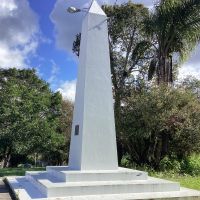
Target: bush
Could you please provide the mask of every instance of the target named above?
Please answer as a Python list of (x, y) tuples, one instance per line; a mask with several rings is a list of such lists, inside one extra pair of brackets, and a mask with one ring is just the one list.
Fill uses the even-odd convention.
[(160, 163), (160, 170), (163, 171), (173, 171), (175, 173), (179, 173), (181, 170), (181, 164), (178, 160), (174, 158), (170, 158), (167, 156), (163, 158)]
[(165, 87), (153, 87), (148, 90), (144, 90), (139, 93), (133, 91), (123, 104), (121, 119), (122, 121), (122, 133), (120, 136), (121, 142), (125, 148), (123, 151), (130, 155), (131, 161), (139, 165), (148, 165), (157, 170), (159, 169), (161, 160), (164, 158), (162, 167), (169, 168), (175, 166), (175, 170), (179, 171), (180, 165), (178, 162), (166, 160), (166, 156), (170, 157), (173, 155), (178, 158), (181, 159), (190, 155), (194, 152), (200, 152), (200, 103), (195, 94), (188, 90)]
[(188, 157), (183, 161), (182, 160), (181, 166), (181, 170), (182, 172), (193, 176), (197, 176), (200, 175), (200, 154), (194, 154)]
[(127, 154), (123, 156), (121, 162), (121, 164), (119, 164), (123, 167), (128, 168), (136, 168), (136, 164), (133, 162), (131, 162), (131, 159), (129, 155)]
[(177, 174), (177, 173), (190, 175), (193, 176), (199, 176), (200, 174), (200, 154), (192, 154), (192, 155), (187, 157), (181, 161), (174, 157), (175, 158), (170, 158), (167, 156), (161, 160), (160, 165), (160, 167), (159, 167), (162, 172), (165, 172)]

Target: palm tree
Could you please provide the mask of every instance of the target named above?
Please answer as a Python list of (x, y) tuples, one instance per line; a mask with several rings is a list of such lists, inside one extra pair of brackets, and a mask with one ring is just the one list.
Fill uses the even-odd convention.
[(158, 84), (163, 84), (161, 83), (169, 84), (173, 82), (173, 72), (174, 68), (173, 64), (172, 59), (175, 54), (178, 59), (179, 63), (186, 60), (189, 56), (192, 51), (196, 46), (200, 40), (200, 0), (161, 0), (159, 4), (155, 6), (155, 10), (149, 16), (145, 21), (145, 30), (148, 35), (155, 43), (155, 55), (150, 64), (148, 77), (150, 81), (156, 74)]

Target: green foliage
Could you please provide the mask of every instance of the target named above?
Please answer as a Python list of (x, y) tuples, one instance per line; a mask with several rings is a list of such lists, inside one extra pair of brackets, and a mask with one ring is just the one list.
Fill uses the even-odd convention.
[(27, 155), (31, 153), (41, 153), (51, 149), (56, 149), (63, 144), (64, 139), (62, 134), (58, 132), (59, 118), (61, 110), (61, 95), (58, 93), (53, 93), (49, 88), (48, 84), (38, 78), (34, 70), (19, 70), (13, 69), (5, 70), (1, 69), (0, 73), (0, 142), (1, 150), (0, 155), (3, 162), (3, 166), (6, 166), (12, 154), (18, 154)]
[(145, 89), (141, 92), (133, 92), (131, 96), (124, 102), (123, 115), (123, 136), (122, 140), (127, 153), (130, 155), (132, 161), (138, 164), (148, 164), (154, 168), (158, 168), (161, 160), (166, 156), (174, 155), (180, 159), (189, 155), (193, 152), (200, 152), (200, 126), (199, 122), (200, 118), (200, 103), (194, 94), (188, 90), (165, 87), (153, 87), (150, 89)]
[(109, 38), (110, 49), (111, 65), (112, 78), (116, 97), (118, 92), (122, 94), (126, 92), (126, 88), (129, 84), (132, 85), (134, 84), (134, 79), (132, 75), (133, 72), (137, 71), (140, 76), (143, 77), (146, 68), (144, 67), (148, 64), (148, 59), (151, 55), (150, 47), (151, 45), (150, 41), (147, 40), (143, 31), (143, 26), (142, 22), (148, 15), (148, 9), (141, 4), (135, 4), (130, 2), (121, 5), (117, 5), (109, 6), (106, 5), (102, 7), (109, 18), (108, 22)]
[(181, 167), (182, 167), (181, 171), (184, 173), (188, 174), (192, 176), (200, 176), (200, 154), (192, 154), (192, 155), (183, 160), (182, 163)]
[[(109, 18), (108, 23), (109, 37), (111, 68), (113, 88), (113, 93), (115, 100), (114, 106), (115, 110), (116, 129), (117, 133), (118, 153), (118, 157), (120, 161), (124, 153), (123, 148), (124, 150), (121, 133), (121, 123), (122, 125), (121, 116), (121, 104), (123, 103), (123, 99), (129, 94), (132, 88), (140, 88), (145, 78), (147, 68), (149, 60), (148, 58), (151, 57), (151, 50), (150, 46), (151, 44), (144, 35), (142, 22), (148, 14), (148, 9), (140, 4), (135, 4), (130, 1), (121, 5), (103, 6), (105, 12)], [(137, 80), (133, 74), (137, 73)]]
[(154, 74), (152, 69), (156, 69), (156, 72), (158, 84), (163, 83), (169, 83), (173, 82), (175, 67), (174, 63), (172, 63), (172, 57), (176, 52), (176, 60), (177, 58), (177, 52), (179, 56), (179, 61), (185, 61), (191, 53), (198, 43), (200, 38), (200, 0), (165, 0), (156, 5), (153, 13), (150, 13), (149, 18), (145, 19), (145, 23), (144, 29), (146, 30), (146, 34), (150, 37), (154, 44), (155, 48), (155, 53), (152, 62), (155, 65), (151, 65), (149, 75), (150, 80)]
[(128, 168), (135, 168), (136, 167), (135, 163), (132, 162), (129, 154), (125, 154), (127, 155), (123, 155), (123, 157), (122, 157), (120, 165), (123, 167)]
[(68, 162), (69, 152), (70, 143), (71, 133), (72, 122), (73, 114), (73, 103), (71, 101), (67, 100), (63, 100), (62, 103), (62, 111), (60, 119), (60, 123), (59, 128), (60, 126), (60, 131), (64, 134), (65, 140), (65, 157), (66, 163)]
[(176, 159), (178, 158), (169, 158), (169, 156), (166, 156), (160, 161), (159, 168), (161, 171), (165, 171), (170, 172), (168, 171), (175, 173), (180, 173), (181, 169), (181, 163)]

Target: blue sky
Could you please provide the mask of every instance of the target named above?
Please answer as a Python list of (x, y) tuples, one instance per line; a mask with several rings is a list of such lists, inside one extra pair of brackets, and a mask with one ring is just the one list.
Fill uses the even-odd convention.
[(48, 3), (44, 3), (44, 1), (29, 0), (30, 6), (37, 15), (39, 19), (39, 25), (42, 36), (48, 41), (41, 42), (41, 43), (37, 51), (38, 56), (42, 59), (35, 57), (31, 58), (31, 62), (32, 66), (37, 66), (38, 71), (41, 77), (50, 83), (52, 89), (54, 90), (58, 89), (60, 85), (64, 84), (64, 82), (68, 81), (72, 81), (76, 79), (77, 69), (77, 62), (72, 55), (63, 49), (56, 48), (55, 37), (55, 32), (54, 25), (51, 20), (50, 16), (55, 4), (56, 0), (48, 0)]
[[(0, 22), (1, 26), (0, 33), (0, 67), (5, 69), (10, 67), (23, 68), (35, 68), (39, 76), (50, 84), (51, 88), (55, 91), (59, 90), (65, 98), (74, 99), (75, 91), (76, 79), (78, 60), (71, 50), (73, 41), (76, 34), (80, 32), (83, 17), (83, 13), (72, 15), (66, 12), (66, 8), (73, 5), (80, 8), (87, 7), (91, 0), (0, 0)], [(180, 71), (180, 76), (192, 75), (200, 78), (200, 62), (199, 58), (200, 52), (200, 46), (193, 54), (192, 58), (188, 62), (184, 64)], [(135, 0), (136, 3), (144, 3), (147, 7), (152, 7), (154, 0)], [(112, 4), (117, 0), (98, 0), (100, 4), (105, 3)], [(126, 0), (118, 0), (118, 4), (123, 2)]]

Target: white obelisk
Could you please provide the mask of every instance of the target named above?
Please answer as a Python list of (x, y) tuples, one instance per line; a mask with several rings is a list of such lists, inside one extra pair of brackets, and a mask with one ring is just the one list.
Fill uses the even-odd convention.
[(95, 0), (91, 4), (89, 11), (83, 20), (80, 53), (80, 59), (77, 84), (76, 89), (76, 94), (71, 138), (69, 164), (69, 168), (73, 170), (117, 170), (118, 168), (115, 127), (112, 90), (109, 49), (108, 36), (107, 17), (104, 12)]

